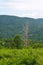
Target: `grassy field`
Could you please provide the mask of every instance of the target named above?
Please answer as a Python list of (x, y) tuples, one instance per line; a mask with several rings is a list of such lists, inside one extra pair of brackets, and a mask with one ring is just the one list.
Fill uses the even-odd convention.
[(6, 48), (0, 49), (0, 65), (43, 65), (43, 48), (40, 48), (34, 49), (30, 47), (27, 49), (28, 48), (22, 49), (8, 49)]

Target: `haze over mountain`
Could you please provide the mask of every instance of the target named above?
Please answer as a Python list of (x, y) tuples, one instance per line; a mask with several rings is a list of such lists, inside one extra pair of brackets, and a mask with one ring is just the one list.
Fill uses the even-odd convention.
[(21, 36), (24, 32), (23, 29), (26, 25), (27, 24), (28, 24), (28, 28), (29, 26), (28, 31), (28, 38), (34, 40), (43, 40), (43, 18), (37, 19), (24, 17), (11, 16), (5, 15), (0, 15), (0, 38), (5, 38), (14, 37), (16, 33), (17, 34), (21, 34)]

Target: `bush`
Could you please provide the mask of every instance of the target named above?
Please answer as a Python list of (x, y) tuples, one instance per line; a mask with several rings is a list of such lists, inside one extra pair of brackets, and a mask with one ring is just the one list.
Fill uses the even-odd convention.
[(30, 48), (28, 49), (0, 49), (0, 53), (1, 51), (0, 56), (0, 65), (43, 65), (43, 49), (34, 49)]
[(23, 46), (23, 41), (20, 35), (16, 35), (14, 38), (15, 46), (17, 48), (22, 48)]

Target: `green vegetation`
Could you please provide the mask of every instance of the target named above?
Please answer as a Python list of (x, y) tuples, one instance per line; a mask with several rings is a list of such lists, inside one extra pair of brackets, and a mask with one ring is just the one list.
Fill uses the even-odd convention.
[(22, 40), (20, 35), (16, 35), (14, 39), (16, 49), (17, 48), (22, 48), (23, 46), (23, 40)]
[(11, 38), (17, 34), (21, 34), (21, 35), (25, 32), (23, 30), (26, 24), (28, 24), (28, 38), (32, 40), (41, 41), (43, 41), (43, 19), (36, 19), (23, 17), (12, 16), (4, 15), (0, 15), (0, 38)]
[[(3, 15), (1, 16), (0, 17), (0, 65), (43, 65), (43, 19), (37, 19), (29, 18), (23, 17), (25, 18), (13, 16), (7, 16)], [(21, 35), (16, 35), (19, 34)]]
[(7, 39), (0, 39), (0, 48), (18, 48), (19, 49), (23, 47), (23, 43), (24, 43), (20, 35), (17, 35), (13, 38), (9, 39), (5, 38)]
[(43, 65), (43, 42), (37, 41), (38, 42), (34, 41), (29, 40), (29, 42), (27, 46), (25, 47), (23, 43), (24, 43), (20, 35), (16, 35), (14, 38), (6, 39), (0, 39), (0, 65)]
[(41, 48), (40, 50), (39, 48), (37, 49), (27, 48), (29, 49), (0, 49), (0, 53), (1, 51), (0, 56), (0, 65), (43, 65), (43, 49)]

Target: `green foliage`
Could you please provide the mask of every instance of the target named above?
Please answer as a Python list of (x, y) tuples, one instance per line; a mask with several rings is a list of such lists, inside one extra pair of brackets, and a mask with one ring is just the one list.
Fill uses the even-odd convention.
[(27, 45), (33, 48), (43, 48), (43, 42), (41, 41), (29, 41), (29, 45)]
[(30, 48), (28, 49), (0, 49), (0, 53), (1, 51), (0, 56), (0, 65), (43, 65), (43, 49), (34, 49)]
[(16, 35), (14, 38), (2, 39), (0, 39), (0, 49), (3, 48), (20, 48), (18, 49), (23, 48), (30, 48), (28, 47), (37, 48), (43, 48), (43, 41), (36, 41), (28, 40), (28, 45), (24, 47), (24, 43), (22, 37), (20, 35)]
[(23, 40), (20, 35), (16, 35), (14, 38), (7, 38), (3, 40), (4, 39), (1, 40), (0, 38), (0, 48), (4, 47), (5, 48), (22, 48), (23, 46)]
[[(38, 19), (26, 18), (22, 18), (14, 16), (2, 16), (4, 15), (0, 16), (0, 65), (43, 65), (43, 41), (42, 43), (43, 39), (43, 19)], [(33, 40), (28, 42), (28, 46), (24, 47), (23, 46), (23, 41), (20, 35), (15, 35), (18, 34), (23, 34), (24, 30), (23, 32), (23, 26), (26, 26), (24, 24), (27, 22), (29, 25), (29, 35), (28, 35), (30, 40), (31, 39)], [(11, 37), (16, 36), (13, 38)]]
[[(41, 43), (42, 42), (29, 41), (29, 45), (26, 47), (21, 46), (23, 45), (23, 40), (22, 40), (20, 35), (16, 35), (14, 38), (10, 39), (0, 39), (0, 65), (43, 65), (43, 42)], [(22, 48), (22, 49), (21, 50), (21, 48)]]
[(15, 46), (17, 48), (22, 48), (23, 44), (23, 41), (20, 35), (16, 35), (14, 38)]
[(5, 15), (7, 16), (3, 15), (1, 15), (0, 18), (0, 38), (10, 38), (16, 35), (17, 34), (23, 34), (24, 30), (23, 32), (23, 27), (25, 27), (25, 24), (28, 23), (29, 25), (29, 34), (28, 35), (29, 39), (36, 40), (37, 42), (37, 40), (41, 41), (39, 40), (43, 41), (43, 19), (36, 19), (23, 17), (9, 16)]

